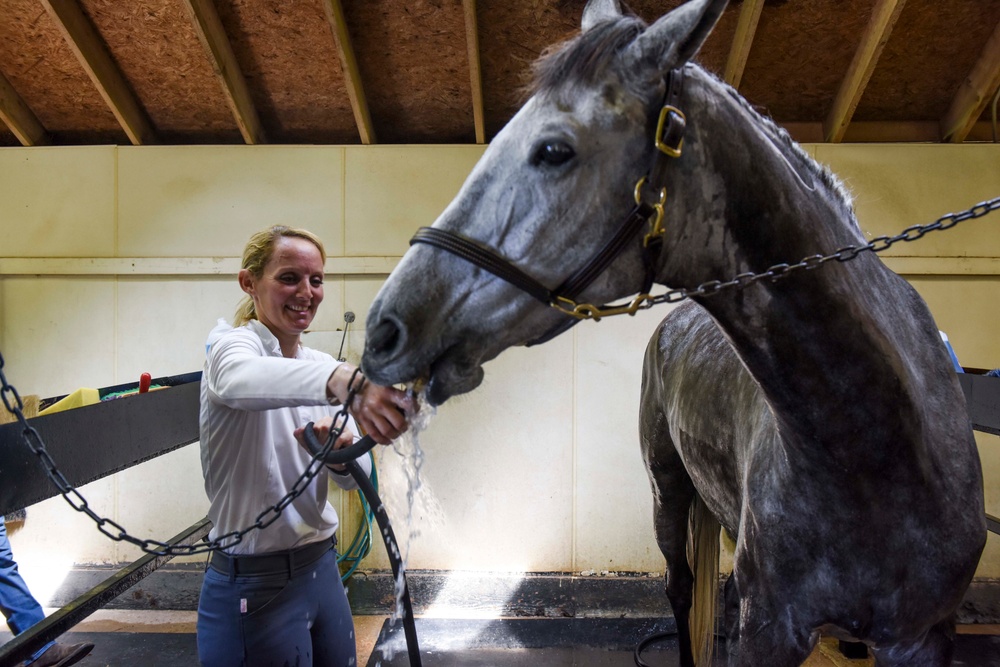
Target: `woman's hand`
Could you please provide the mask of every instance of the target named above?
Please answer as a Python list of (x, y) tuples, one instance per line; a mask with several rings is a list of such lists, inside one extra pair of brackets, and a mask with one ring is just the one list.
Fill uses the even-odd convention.
[[(367, 382), (360, 373), (355, 374), (355, 367), (343, 362), (331, 375), (327, 385), (328, 396), (332, 396), (342, 403), (346, 400), (351, 388), (355, 389), (356, 393), (349, 408), (350, 412), (362, 429), (378, 443), (387, 445), (408, 429), (407, 415), (415, 411), (413, 399), (407, 393), (392, 387), (386, 387)], [(348, 386), (353, 376), (353, 384)]]
[[(314, 422), (313, 427), (317, 440), (322, 443), (326, 441), (332, 428), (334, 421), (332, 417), (322, 417), (318, 421)], [(354, 443), (355, 435), (346, 424), (343, 430), (332, 448), (335, 450), (342, 449)], [(305, 442), (304, 435), (305, 427), (300, 427), (293, 432), (294, 436), (301, 446), (308, 451), (308, 448)], [(329, 468), (341, 474), (346, 472), (346, 464), (331, 464)]]

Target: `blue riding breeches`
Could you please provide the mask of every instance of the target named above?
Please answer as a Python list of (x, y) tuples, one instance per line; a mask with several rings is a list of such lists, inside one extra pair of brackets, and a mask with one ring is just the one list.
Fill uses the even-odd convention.
[[(5, 526), (0, 515), (0, 609), (12, 633), (19, 634), (45, 618), (44, 610), (31, 593), (20, 574), (12, 553)], [(32, 661), (46, 651), (53, 643), (49, 642), (30, 657)]]
[(291, 571), (244, 575), (220, 572), (214, 563), (205, 573), (198, 610), (197, 639), (199, 657), (202, 667), (356, 667), (356, 645), (352, 615), (336, 561), (336, 550), (331, 547), (323, 556), (307, 567)]

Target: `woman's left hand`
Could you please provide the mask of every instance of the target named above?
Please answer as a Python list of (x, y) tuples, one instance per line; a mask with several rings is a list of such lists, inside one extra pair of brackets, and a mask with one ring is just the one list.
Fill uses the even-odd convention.
[[(312, 425), (317, 439), (321, 443), (326, 441), (332, 429), (334, 421), (332, 417), (327, 416), (321, 418)], [(343, 430), (332, 448), (335, 450), (342, 449), (354, 443), (355, 435), (346, 424)], [(294, 436), (301, 446), (308, 451), (308, 448), (305, 442), (304, 435), (305, 427), (300, 427), (293, 432)], [(329, 468), (341, 474), (346, 472), (346, 464), (331, 464)]]

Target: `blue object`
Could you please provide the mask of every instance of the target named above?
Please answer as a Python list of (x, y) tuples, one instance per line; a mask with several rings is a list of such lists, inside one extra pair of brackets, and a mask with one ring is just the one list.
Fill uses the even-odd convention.
[(954, 368), (957, 373), (964, 373), (964, 369), (959, 362), (956, 354), (950, 343), (947, 335), (942, 331), (938, 331), (952, 361)]
[[(18, 571), (17, 563), (14, 561), (5, 526), (0, 520), (0, 609), (13, 635), (18, 635), (46, 617), (41, 606), (33, 596)], [(55, 642), (50, 642), (33, 654), (28, 664), (35, 660)]]

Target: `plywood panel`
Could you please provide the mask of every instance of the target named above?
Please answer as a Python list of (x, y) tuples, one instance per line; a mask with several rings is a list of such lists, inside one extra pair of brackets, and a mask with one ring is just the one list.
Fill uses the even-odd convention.
[(357, 56), (366, 95), (369, 101), (376, 136), (379, 143), (474, 143), (474, 125), (462, 3), (433, 0), (417, 0), (401, 4), (392, 0), (369, 0), (365, 2), (344, 2), (344, 11)]
[(99, 32), (158, 133), (167, 142), (212, 143), (243, 143), (239, 131), (205, 51), (199, 41), (183, 2), (172, 0), (144, 0), (124, 3), (113, 0), (83, 0), (83, 7)]
[(231, 41), (235, 55), (245, 76), (266, 133), (272, 143), (322, 143), (353, 144), (359, 141), (336, 50), (332, 31), (320, 2), (315, 0), (292, 2), (281, 0), (227, 0), (215, 3), (222, 22)]
[(3, 0), (4, 21), (0, 21), (0, 61), (5, 75), (45, 128), (53, 135), (57, 143), (128, 143), (127, 137), (42, 4), (33, 0)]

